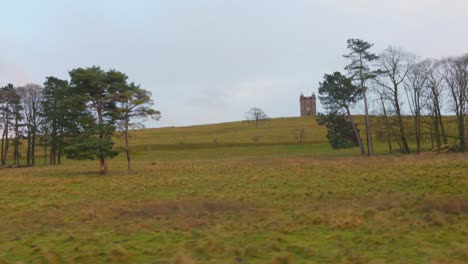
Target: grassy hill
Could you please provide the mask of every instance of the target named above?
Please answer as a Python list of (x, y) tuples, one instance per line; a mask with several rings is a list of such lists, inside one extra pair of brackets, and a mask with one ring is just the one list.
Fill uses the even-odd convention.
[[(157, 160), (184, 159), (225, 158), (263, 156), (311, 155), (315, 156), (324, 155), (350, 155), (358, 150), (351, 150), (332, 151), (325, 136), (327, 130), (317, 125), (314, 118), (277, 118), (263, 123), (258, 127), (245, 121), (206, 125), (137, 130), (131, 132), (131, 139), (132, 151), (140, 159), (152, 158)], [(305, 130), (305, 142), (300, 146), (295, 137), (301, 128)], [(123, 139), (117, 135), (115, 139), (119, 148), (123, 145)]]
[[(324, 131), (311, 118), (283, 118), (271, 120), (259, 127), (240, 122), (200, 126), (138, 130), (132, 132), (131, 144), (134, 157), (134, 171), (127, 173), (123, 154), (109, 162), (110, 175), (97, 176), (98, 161), (67, 161), (60, 166), (0, 170), (0, 263), (274, 263), (466, 263), (468, 248), (468, 156), (461, 154), (382, 155), (373, 157), (359, 157), (357, 149), (331, 150), (326, 140)], [(297, 145), (293, 133), (305, 127), (306, 144)], [(385, 143), (377, 143), (378, 152), (385, 152)], [(122, 138), (117, 137), (117, 147), (122, 147)]]
[[(195, 126), (156, 128), (134, 130), (130, 132), (130, 145), (134, 156), (139, 160), (167, 160), (221, 158), (267, 156), (273, 157), (278, 156), (306, 156), (323, 157), (359, 155), (359, 148), (339, 150), (332, 150), (326, 138), (326, 129), (318, 125), (313, 117), (290, 117), (286, 118), (277, 118), (264, 122), (256, 128), (254, 124), (243, 121)], [(382, 129), (382, 119), (378, 117), (373, 117), (375, 154), (388, 154), (388, 148), (386, 140), (381, 134)], [(446, 116), (444, 122), (447, 134), (451, 136), (456, 135), (456, 123), (454, 117)], [(412, 122), (411, 117), (406, 117), (404, 121), (410, 145), (414, 149)], [(431, 142), (427, 128), (423, 127), (423, 138), (422, 147), (423, 151), (431, 151)], [(363, 140), (365, 141), (365, 128), (363, 116), (355, 116)], [(43, 149), (39, 144), (36, 148), (36, 157), (38, 165), (43, 164), (44, 156)], [(123, 152), (123, 136), (117, 132), (113, 139), (116, 143), (117, 149)], [(298, 144), (296, 137), (301, 129), (305, 131), (303, 144)], [(125, 155), (121, 155), (114, 161), (123, 161)], [(393, 149), (398, 152), (398, 145), (393, 141)], [(13, 159), (13, 152), (10, 148), (10, 163)], [(448, 142), (454, 143), (453, 136)], [(25, 153), (25, 148), (21, 151)]]
[(294, 129), (304, 128), (306, 132), (306, 136), (308, 143), (326, 143), (325, 136), (326, 132), (324, 128), (317, 125), (314, 118), (310, 117), (298, 118), (278, 118), (269, 120), (262, 123), (257, 127), (253, 124), (245, 121), (224, 123), (218, 124), (181, 127), (174, 127), (155, 129), (146, 129), (133, 132), (140, 137), (141, 135), (141, 140), (146, 143), (154, 137), (152, 142), (164, 144), (195, 143), (212, 144), (215, 140), (219, 143), (252, 143), (252, 137), (259, 136), (259, 143), (271, 143), (275, 144), (290, 143), (296, 143), (293, 134)]
[[(166, 160), (171, 159), (229, 158), (247, 156), (310, 156), (321, 157), (355, 155), (359, 153), (358, 148), (342, 150), (332, 150), (326, 138), (326, 129), (318, 125), (313, 117), (292, 117), (272, 119), (263, 123), (258, 128), (253, 124), (244, 121), (207, 125), (136, 130), (131, 132), (131, 139), (132, 151), (143, 159), (150, 153), (151, 158)], [(377, 134), (382, 128), (378, 127), (380, 119), (375, 117), (374, 123), (375, 144), (375, 153), (380, 154), (389, 152), (386, 140)], [(445, 117), (444, 121), (446, 129), (448, 135), (456, 135), (456, 125), (454, 117)], [(431, 150), (431, 143), (427, 129), (423, 129), (423, 138), (422, 147), (425, 152)], [(411, 141), (412, 135), (412, 118), (406, 117), (405, 123), (411, 147), (415, 148), (415, 143)], [(365, 141), (365, 128), (363, 116), (357, 116), (356, 120), (361, 131), (361, 136)], [(305, 135), (303, 144), (298, 144), (296, 137), (301, 129), (304, 129)], [(123, 139), (117, 136), (115, 139), (120, 149), (123, 144)], [(393, 148), (397, 151), (397, 144), (393, 141)], [(449, 138), (450, 143), (454, 143), (453, 138)]]

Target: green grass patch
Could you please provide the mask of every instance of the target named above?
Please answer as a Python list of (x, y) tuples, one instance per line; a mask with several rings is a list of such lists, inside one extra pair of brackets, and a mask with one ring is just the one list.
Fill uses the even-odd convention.
[[(244, 123), (232, 123), (204, 126), (140, 130), (133, 133), (134, 172), (127, 173), (123, 155), (109, 162), (110, 172), (108, 176), (97, 176), (98, 164), (94, 161), (67, 161), (60, 166), (0, 170), (0, 263), (310, 263), (462, 263), (467, 261), (468, 211), (468, 156), (462, 154), (380, 155), (373, 157), (358, 157), (358, 149), (332, 150), (327, 143), (322, 129), (313, 126), (313, 119), (275, 119), (257, 129)], [(309, 125), (305, 144), (299, 145), (294, 142), (291, 130)], [(377, 143), (378, 152), (385, 153), (385, 144)], [(252, 141), (252, 137), (261, 133), (260, 140)]]

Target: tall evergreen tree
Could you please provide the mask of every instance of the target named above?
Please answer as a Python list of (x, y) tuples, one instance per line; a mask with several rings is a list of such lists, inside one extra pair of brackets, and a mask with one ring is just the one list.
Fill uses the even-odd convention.
[[(49, 157), (49, 165), (61, 164), (61, 156), (63, 147), (65, 126), (67, 126), (66, 121), (67, 114), (70, 110), (74, 110), (71, 105), (68, 99), (71, 98), (71, 92), (68, 81), (51, 76), (46, 78), (43, 91), (42, 98), (43, 115), (47, 124), (49, 125), (43, 128), (48, 128), (48, 133)], [(44, 138), (46, 135), (44, 132), (43, 134)]]
[(10, 141), (11, 131), (15, 132), (14, 149), (14, 161), (17, 161), (16, 143), (20, 143), (15, 139), (19, 132), (18, 129), (19, 123), (20, 117), (21, 119), (19, 106), (20, 104), (20, 97), (12, 84), (9, 84), (4, 87), (0, 88), (0, 119), (2, 126), (3, 131), (2, 135), (1, 144), (1, 163), (3, 167), (7, 165), (8, 154), (10, 146)]
[(113, 144), (111, 137), (115, 131), (118, 117), (117, 105), (119, 92), (125, 91), (127, 76), (119, 71), (111, 70), (106, 72), (98, 67), (92, 67), (88, 68), (80, 68), (70, 71), (72, 93), (83, 99), (83, 104), (89, 117), (76, 120), (77, 125), (82, 131), (81, 136), (76, 138), (72, 145), (66, 148), (66, 153), (68, 158), (75, 159), (100, 159), (100, 174), (106, 174), (107, 170), (107, 158), (113, 158), (119, 153), (113, 149)]
[(322, 104), (329, 114), (333, 114), (342, 112), (345, 112), (353, 129), (362, 155), (364, 155), (365, 151), (360, 136), (359, 131), (351, 113), (351, 108), (361, 97), (361, 93), (358, 86), (354, 86), (352, 79), (345, 76), (339, 72), (335, 72), (332, 74), (325, 74), (324, 79), (319, 85), (319, 98)]
[(14, 138), (13, 145), (14, 149), (13, 156), (14, 165), (18, 166), (22, 165), (20, 163), (22, 156), (20, 152), (20, 145), (22, 144), (21, 140), (22, 131), (21, 131), (24, 126), (23, 119), (24, 118), (23, 113), (23, 106), (21, 103), (21, 97), (16, 87), (13, 91), (12, 96), (11, 107), (13, 111), (14, 129)]
[(33, 167), (36, 163), (35, 159), (36, 145), (36, 140), (39, 129), (42, 107), (41, 103), (42, 89), (39, 85), (33, 84), (28, 84), (23, 87), (19, 87), (18, 92), (21, 98), (21, 102), (23, 107), (26, 130), (27, 140), (27, 148), (26, 159), (27, 165), (32, 165)]
[(343, 55), (352, 61), (344, 68), (350, 73), (351, 77), (360, 89), (360, 92), (364, 101), (365, 117), (366, 131), (367, 151), (368, 155), (373, 155), (373, 145), (371, 125), (369, 114), (369, 104), (367, 94), (367, 81), (374, 79), (380, 72), (371, 69), (371, 64), (379, 57), (370, 51), (374, 44), (358, 39), (348, 39), (347, 43), (347, 47), (350, 51), (347, 55)]
[(322, 114), (320, 112), (316, 119), (318, 124), (327, 128), (327, 138), (331, 145), (333, 149), (349, 148), (359, 146), (359, 143), (355, 134), (353, 125), (344, 113), (332, 113)]
[(141, 88), (133, 83), (125, 86), (125, 89), (118, 93), (118, 112), (120, 125), (124, 133), (125, 143), (125, 149), (128, 166), (128, 171), (131, 171), (131, 156), (129, 142), (129, 129), (135, 127), (143, 127), (143, 125), (140, 121), (149, 118), (159, 120), (160, 116), (160, 112), (152, 108), (154, 104), (151, 98), (151, 92)]

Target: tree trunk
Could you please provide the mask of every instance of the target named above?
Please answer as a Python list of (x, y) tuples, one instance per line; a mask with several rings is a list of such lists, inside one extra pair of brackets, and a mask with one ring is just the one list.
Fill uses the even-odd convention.
[(57, 122), (58, 121), (54, 120), (52, 122), (52, 128), (50, 138), (49, 160), (49, 162), (50, 165), (55, 165), (56, 163), (56, 155), (57, 131)]
[(6, 120), (7, 120), (4, 128), (5, 142), (4, 150), (2, 154), (3, 154), (2, 161), (2, 165), (7, 165), (7, 161), (9, 146), (9, 137), (8, 132), (9, 128), (8, 119), (8, 115)]
[(368, 106), (367, 93), (367, 88), (365, 87), (365, 83), (363, 71), (364, 65), (362, 54), (360, 54), (359, 57), (359, 70), (360, 84), (363, 95), (365, 112), (365, 119), (366, 133), (367, 153), (369, 156), (373, 155), (373, 143), (371, 130), (371, 126), (369, 116)]
[(38, 116), (35, 103), (34, 102), (33, 109), (34, 109), (33, 114), (32, 122), (31, 145), (31, 165), (34, 166), (36, 165), (35, 158), (35, 151), (36, 141), (37, 125), (36, 120), (37, 122), (37, 116)]
[(127, 119), (125, 122), (125, 148), (127, 160), (128, 166), (128, 170), (130, 173), (131, 169), (131, 159), (129, 147), (129, 138), (128, 129), (129, 131), (128, 124), (128, 116)]
[(61, 162), (62, 152), (63, 146), (62, 148), (62, 143), (60, 143), (57, 154), (57, 165), (61, 165), (62, 164)]
[(35, 154), (36, 138), (36, 129), (34, 124), (33, 132), (31, 136), (31, 165), (34, 166), (36, 165), (35, 158)]
[(439, 106), (437, 106), (437, 112), (438, 120), (440, 127), (441, 135), (445, 146), (446, 145), (448, 144), (447, 137), (445, 133), (445, 131), (442, 118), (441, 111)]
[(32, 165), (31, 164), (31, 140), (32, 142), (31, 137), (31, 131), (28, 127), (27, 145), (26, 161), (28, 166)]
[(105, 175), (107, 172), (107, 166), (106, 161), (104, 157), (101, 157), (100, 160), (100, 175)]
[(390, 136), (390, 126), (386, 109), (385, 104), (382, 98), (381, 97), (381, 102), (383, 111), (385, 124), (386, 130), (385, 134), (386, 134), (389, 149), (389, 153), (392, 153), (391, 134)]
[(430, 124), (429, 127), (430, 131), (431, 145), (431, 149), (434, 149), (434, 137), (432, 124)]
[(59, 165), (63, 164), (61, 162), (63, 146), (65, 145), (63, 143), (64, 139), (64, 135), (63, 126), (61, 126), (60, 131), (60, 137), (58, 137), (58, 143), (57, 164)]
[(360, 149), (361, 155), (365, 155), (365, 152), (363, 144), (357, 128), (355, 122), (354, 124), (353, 118), (348, 107), (346, 107), (346, 112), (347, 110), (348, 117), (351, 123), (357, 139)]
[(414, 120), (415, 131), (416, 147), (416, 153), (420, 153), (420, 136), (421, 138), (420, 131), (420, 118), (419, 114), (415, 113)]
[(4, 160), (6, 166), (8, 163), (8, 154), (10, 142), (9, 140), (9, 136), (7, 134), (6, 139), (5, 145)]
[(398, 92), (397, 94), (398, 89), (396, 86), (394, 89), (394, 97), (395, 109), (398, 121), (399, 131), (402, 148), (403, 153), (408, 154), (410, 154), (410, 151), (405, 133), (405, 131), (403, 121), (401, 114), (398, 97)]
[(439, 130), (439, 126), (437, 114), (438, 113), (434, 113), (433, 120), (434, 132), (436, 143), (437, 148), (437, 152), (440, 152), (441, 143)]
[(48, 143), (47, 145), (48, 137), (48, 129), (46, 128), (44, 132), (43, 140), (44, 142), (44, 165), (47, 165), (47, 149)]
[(386, 130), (385, 132), (387, 139), (388, 146), (389, 150), (389, 153), (393, 153), (392, 140), (392, 131), (386, 111), (384, 111), (385, 113), (385, 126)]
[[(465, 109), (464, 99), (463, 99), (459, 101), (457, 100), (458, 98), (457, 96), (453, 95), (453, 99), (455, 103), (455, 109), (457, 124), (458, 136), (460, 140), (460, 151), (464, 153), (465, 147), (465, 122), (464, 113)], [(464, 98), (464, 94), (463, 93), (459, 95), (460, 98)]]
[[(102, 112), (102, 110), (100, 106), (97, 107), (98, 122), (100, 126), (100, 132), (99, 137), (101, 140), (105, 139), (105, 134), (103, 130), (103, 126), (104, 122)], [(100, 173), (101, 175), (105, 175), (107, 172), (107, 165), (105, 157), (101, 155), (100, 160)]]
[(6, 165), (4, 159), (4, 149), (5, 135), (5, 131), (7, 130), (4, 130), (2, 134), (1, 145), (1, 151), (0, 155), (1, 165), (4, 166)]
[(367, 142), (367, 151), (369, 156), (373, 155), (373, 143), (371, 129), (371, 125), (369, 117), (368, 108), (368, 103), (366, 93), (366, 91), (364, 91), (363, 96), (364, 100), (365, 112), (366, 132)]
[(51, 165), (55, 165), (56, 163), (56, 156), (55, 158), (56, 146), (54, 141), (51, 137), (51, 140), (49, 152), (49, 164)]
[(458, 118), (459, 119), (458, 123), (458, 127), (460, 140), (460, 151), (463, 152), (465, 151), (465, 130), (464, 117), (462, 113)]
[(19, 142), (20, 144), (19, 137), (19, 121), (17, 117), (15, 117), (15, 132), (14, 149), (14, 164), (16, 165), (20, 165), (20, 164), (19, 155), (20, 157), (19, 150)]

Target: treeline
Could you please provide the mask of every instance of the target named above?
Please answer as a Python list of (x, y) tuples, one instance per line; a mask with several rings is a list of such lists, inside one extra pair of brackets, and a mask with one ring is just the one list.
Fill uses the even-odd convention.
[[(422, 139), (426, 136), (430, 137), (433, 148), (439, 151), (443, 148), (464, 152), (467, 144), (468, 86), (468, 54), (459, 56), (439, 59), (422, 59), (413, 54), (402, 49), (390, 46), (378, 54), (371, 52), (373, 44), (359, 39), (349, 39), (347, 43), (349, 53), (343, 56), (349, 60), (349, 64), (344, 68), (345, 73), (337, 72), (325, 74), (324, 79), (319, 85), (319, 98), (326, 111), (324, 114), (319, 114), (318, 123), (327, 127), (329, 141), (334, 148), (343, 148), (355, 146), (359, 146), (361, 154), (372, 155), (374, 150), (373, 143), (374, 131), (371, 117), (378, 116), (379, 124), (382, 128), (379, 134), (386, 139), (390, 153), (394, 148), (395, 144), (401, 153), (408, 154), (421, 151)], [(455, 114), (457, 130), (456, 135), (450, 135), (456, 142), (452, 145), (448, 145), (448, 136), (443, 118), (444, 114)], [(365, 142), (361, 138), (360, 133), (351, 111), (356, 108), (356, 105), (363, 105), (365, 120)], [(407, 116), (412, 119), (411, 126), (406, 122)], [(415, 142), (415, 147), (410, 149), (410, 140)]]
[[(31, 166), (37, 165), (36, 154), (36, 148), (39, 144), (43, 149), (44, 163), (51, 165), (61, 164), (63, 155), (70, 159), (91, 160), (100, 160), (100, 173), (104, 175), (107, 171), (107, 159), (117, 156), (118, 152), (114, 150), (112, 137), (116, 131), (122, 131), (125, 138), (125, 150), (128, 163), (128, 170), (131, 170), (131, 157), (129, 147), (129, 129), (136, 126), (141, 126), (141, 121), (148, 118), (159, 119), (161, 113), (154, 109), (151, 93), (134, 83), (130, 83), (126, 74), (115, 70), (104, 71), (99, 67), (79, 68), (69, 71), (70, 80), (64, 80), (54, 77), (47, 77), (43, 85), (29, 84), (17, 87), (11, 84), (0, 88), (1, 166), (11, 165), (18, 166), (26, 165)], [(13, 161), (7, 160), (13, 156)]]

